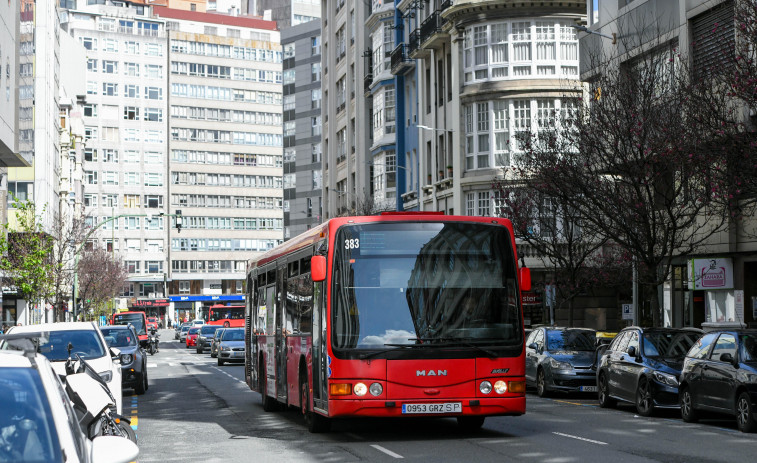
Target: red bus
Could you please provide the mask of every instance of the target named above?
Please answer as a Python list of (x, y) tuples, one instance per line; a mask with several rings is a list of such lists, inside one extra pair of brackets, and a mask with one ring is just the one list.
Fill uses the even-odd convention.
[(112, 316), (111, 325), (123, 325), (131, 323), (135, 327), (140, 343), (144, 348), (147, 344), (148, 339), (147, 330), (147, 318), (144, 311), (128, 311), (116, 313)]
[(419, 416), (456, 417), (461, 428), (478, 429), (487, 416), (520, 415), (526, 412), (524, 333), (520, 292), (530, 289), (530, 269), (518, 267), (512, 224), (506, 218), (447, 216), (436, 213), (394, 213), (377, 216), (334, 218), (253, 259), (248, 265), (246, 322), (245, 377), (250, 389), (261, 393), (265, 411), (274, 411), (288, 406), (300, 407), (310, 432), (327, 432), (334, 417), (396, 417)]
[(245, 327), (245, 306), (226, 306), (222, 304), (216, 304), (209, 308), (207, 323), (213, 325), (222, 325), (225, 327)]

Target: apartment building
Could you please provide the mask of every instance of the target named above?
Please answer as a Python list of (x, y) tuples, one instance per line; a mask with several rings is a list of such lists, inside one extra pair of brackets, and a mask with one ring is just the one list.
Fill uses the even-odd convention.
[(283, 65), (283, 82), (284, 166), (283, 176), (284, 194), (284, 239), (292, 238), (321, 222), (322, 212), (322, 147), (320, 126), (313, 126), (312, 119), (320, 117), (322, 97), (321, 82), (321, 20), (314, 20), (299, 25), (284, 29), (281, 37), (284, 56)]
[[(166, 252), (170, 267), (167, 272), (169, 298), (177, 316), (199, 316), (210, 305), (244, 300), (243, 286), (247, 261), (255, 255), (273, 247), (283, 240), (282, 157), (282, 52), (276, 23), (259, 19), (154, 7), (154, 16), (167, 23), (169, 55), (167, 63), (168, 129), (166, 136), (167, 195), (161, 207), (171, 215)], [(181, 211), (183, 222), (180, 234), (175, 225), (175, 217)]]

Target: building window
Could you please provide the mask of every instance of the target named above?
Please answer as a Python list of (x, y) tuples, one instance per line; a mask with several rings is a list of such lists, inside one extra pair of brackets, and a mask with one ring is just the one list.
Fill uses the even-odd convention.
[(312, 56), (319, 55), (321, 52), (321, 36), (314, 36), (316, 37), (311, 37), (311, 54)]
[(189, 294), (190, 292), (190, 281), (179, 281), (179, 294)]

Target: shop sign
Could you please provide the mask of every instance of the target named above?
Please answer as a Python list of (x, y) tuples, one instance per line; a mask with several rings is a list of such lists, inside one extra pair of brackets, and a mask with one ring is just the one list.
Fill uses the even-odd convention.
[(137, 300), (132, 303), (130, 307), (168, 307), (170, 303), (168, 299), (149, 299), (147, 300)]
[(709, 259), (692, 259), (693, 290), (710, 290), (733, 289), (733, 266), (731, 258), (711, 258)]
[(541, 293), (531, 291), (526, 292), (521, 292), (521, 300), (523, 305), (542, 305), (542, 297)]

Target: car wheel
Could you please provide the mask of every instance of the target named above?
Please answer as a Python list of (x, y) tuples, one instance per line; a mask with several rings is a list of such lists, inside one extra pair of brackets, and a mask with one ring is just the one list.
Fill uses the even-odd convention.
[(480, 416), (458, 416), (457, 419), (458, 425), (462, 430), (467, 431), (474, 431), (479, 430), (483, 425), (486, 417)]
[(537, 373), (536, 386), (536, 392), (539, 397), (547, 397), (548, 393), (546, 385), (544, 370), (540, 368)]
[(685, 387), (680, 394), (680, 401), (681, 415), (684, 422), (690, 423), (698, 421), (698, 414), (693, 406), (693, 400), (692, 395), (689, 388)]
[(636, 406), (638, 414), (642, 416), (648, 417), (653, 415), (654, 409), (652, 390), (652, 386), (646, 378), (642, 378), (637, 386), (636, 399)]
[(609, 385), (606, 374), (602, 373), (599, 377), (598, 384), (598, 403), (601, 408), (610, 408), (615, 406), (615, 400), (610, 397), (609, 392)]
[(738, 427), (741, 432), (750, 433), (757, 431), (757, 424), (754, 419), (753, 414), (753, 407), (748, 393), (742, 391), (737, 400), (737, 405), (736, 409), (737, 413), (737, 423)]
[(146, 373), (147, 372), (143, 371), (138, 385), (135, 387), (135, 391), (137, 395), (143, 395), (146, 391)]

